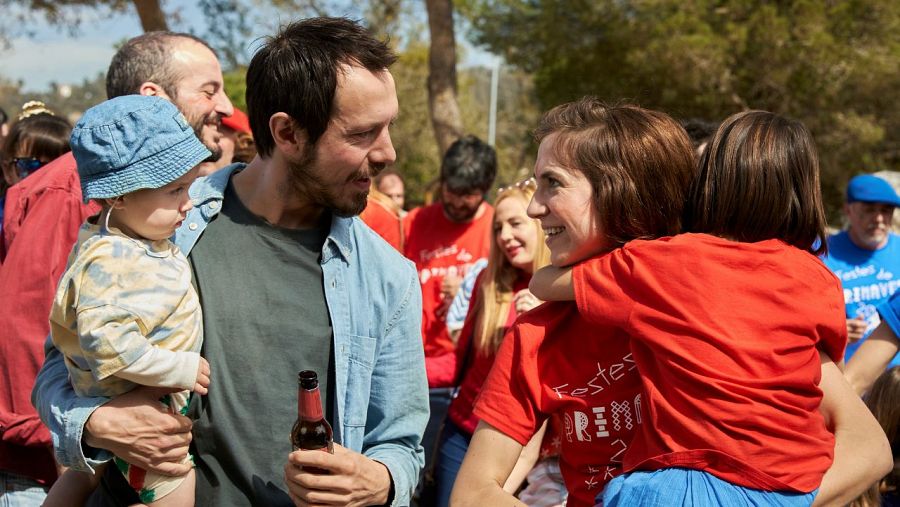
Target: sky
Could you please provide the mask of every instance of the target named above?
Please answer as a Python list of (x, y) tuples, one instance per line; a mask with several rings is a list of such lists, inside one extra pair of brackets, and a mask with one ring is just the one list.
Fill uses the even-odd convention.
[[(0, 77), (14, 81), (23, 80), (25, 91), (43, 91), (48, 89), (50, 83), (79, 83), (84, 79), (105, 71), (115, 51), (114, 46), (124, 40), (143, 33), (136, 13), (131, 6), (129, 11), (113, 17), (104, 17), (86, 11), (79, 32), (73, 36), (65, 30), (42, 21), (28, 27), (33, 33), (31, 37), (21, 36), (12, 38), (10, 49), (0, 49)], [(206, 29), (206, 20), (194, 1), (185, 0), (169, 0), (162, 5), (167, 13), (177, 11), (181, 21), (170, 22), (170, 29), (196, 33), (202, 35)], [(493, 59), (489, 54), (467, 46), (465, 65), (486, 65)], [(248, 39), (248, 57), (251, 48), (249, 42), (272, 31), (272, 21), (264, 22), (259, 21), (250, 27), (253, 35)]]

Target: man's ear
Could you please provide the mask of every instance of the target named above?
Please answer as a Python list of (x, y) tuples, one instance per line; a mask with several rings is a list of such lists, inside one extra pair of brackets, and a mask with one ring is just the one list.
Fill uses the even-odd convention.
[(282, 112), (278, 112), (271, 116), (269, 122), (269, 126), (276, 148), (287, 156), (291, 158), (302, 156), (305, 152), (308, 138), (306, 130), (301, 127), (295, 120), (286, 113)]
[(166, 99), (171, 101), (172, 100), (163, 89), (161, 86), (156, 83), (151, 81), (148, 81), (141, 84), (138, 93), (145, 96), (158, 96)]

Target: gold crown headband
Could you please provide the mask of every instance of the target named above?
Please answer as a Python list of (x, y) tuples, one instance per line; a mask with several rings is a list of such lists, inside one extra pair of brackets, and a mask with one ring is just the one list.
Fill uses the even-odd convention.
[(54, 116), (56, 115), (51, 110), (46, 107), (45, 103), (38, 101), (28, 101), (23, 105), (20, 113), (17, 118), (20, 121), (31, 116), (44, 113)]

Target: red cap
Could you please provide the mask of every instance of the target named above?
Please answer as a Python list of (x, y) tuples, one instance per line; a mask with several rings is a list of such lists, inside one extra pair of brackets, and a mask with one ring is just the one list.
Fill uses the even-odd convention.
[(222, 124), (236, 131), (247, 133), (252, 135), (247, 115), (238, 108), (235, 108), (232, 116), (222, 118)]

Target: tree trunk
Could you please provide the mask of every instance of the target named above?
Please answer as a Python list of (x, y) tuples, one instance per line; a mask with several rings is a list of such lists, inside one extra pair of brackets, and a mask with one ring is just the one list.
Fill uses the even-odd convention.
[(160, 0), (132, 0), (139, 16), (142, 27), (145, 32), (168, 30), (165, 14), (161, 9)]
[(453, 9), (452, 0), (425, 0), (427, 10), (431, 41), (429, 53), (429, 75), (428, 79), (429, 107), (433, 128), (441, 156), (462, 134), (462, 121), (457, 98), (456, 52), (453, 19)]

